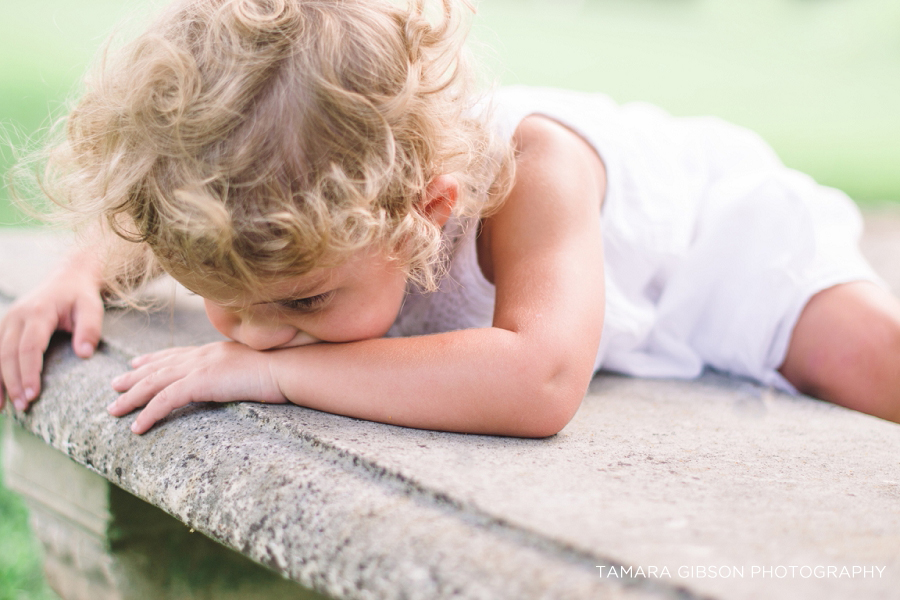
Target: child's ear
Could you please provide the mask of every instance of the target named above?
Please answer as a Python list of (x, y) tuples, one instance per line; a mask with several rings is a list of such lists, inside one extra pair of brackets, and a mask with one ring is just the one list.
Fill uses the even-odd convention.
[(424, 196), (419, 203), (419, 207), (422, 213), (438, 225), (443, 226), (451, 215), (459, 193), (459, 184), (455, 177), (448, 175), (441, 175), (436, 177), (427, 185)]

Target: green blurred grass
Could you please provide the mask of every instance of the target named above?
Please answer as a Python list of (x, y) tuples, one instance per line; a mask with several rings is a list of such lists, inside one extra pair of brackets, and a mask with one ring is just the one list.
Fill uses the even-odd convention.
[(503, 80), (607, 92), (619, 101), (650, 100), (676, 114), (714, 114), (756, 130), (771, 143), (788, 165), (807, 172), (823, 183), (844, 189), (858, 201), (900, 199), (900, 3), (895, 0), (587, 0), (492, 0), (481, 4), (482, 24), (477, 27), (480, 38), (496, 46), (492, 61), (501, 67)]
[[(473, 36), (482, 47), (479, 52), (503, 83), (519, 82), (607, 92), (619, 101), (642, 100), (653, 102), (676, 114), (715, 114), (758, 131), (773, 145), (787, 164), (812, 174), (820, 182), (842, 188), (859, 201), (900, 199), (900, 116), (900, 2), (893, 0), (569, 0), (481, 0)], [(123, 3), (112, 0), (35, 0), (6, 3), (0, 29), (0, 127), (20, 148), (64, 112), (65, 101), (108, 32), (136, 7), (159, 5), (159, 0)], [(0, 225), (18, 222), (5, 193), (0, 194)], [(0, 171), (5, 171), (14, 160), (8, 145), (0, 150)]]
[[(21, 499), (0, 485), (0, 600), (53, 600), (58, 598), (45, 583), (42, 572), (41, 555), (28, 527), (26, 510)], [(4, 417), (0, 414), (0, 459), (2, 459), (2, 442)], [(0, 479), (2, 479), (2, 468), (0, 468)]]
[[(65, 114), (66, 102), (76, 88), (96, 52), (115, 27), (127, 33), (131, 21), (125, 18), (137, 12), (146, 13), (150, 6), (160, 4), (159, 0), (142, 1), (138, 0), (7, 0), (3, 5), (0, 21), (0, 133), (0, 172), (5, 176), (18, 155), (40, 147), (43, 134), (54, 121)], [(0, 193), (0, 225), (18, 224), (23, 221), (22, 215), (10, 206), (9, 193), (5, 185)]]

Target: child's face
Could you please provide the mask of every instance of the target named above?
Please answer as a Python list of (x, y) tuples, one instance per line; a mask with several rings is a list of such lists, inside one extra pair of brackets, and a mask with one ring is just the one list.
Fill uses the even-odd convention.
[(184, 282), (204, 296), (208, 318), (218, 331), (233, 340), (258, 350), (293, 347), (318, 342), (346, 342), (381, 337), (388, 331), (397, 316), (405, 294), (406, 277), (395, 261), (391, 261), (383, 253), (366, 251), (358, 254), (338, 267), (314, 270), (308, 274), (272, 281), (251, 292), (229, 296), (227, 303), (204, 293), (202, 282)]

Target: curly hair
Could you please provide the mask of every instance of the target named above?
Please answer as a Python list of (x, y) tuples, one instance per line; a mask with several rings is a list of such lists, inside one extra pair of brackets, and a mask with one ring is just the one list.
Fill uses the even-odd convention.
[[(512, 179), (513, 157), (509, 142), (494, 137), (478, 104), (463, 47), (465, 32), (459, 7), (451, 0), (440, 0), (436, 15), (427, 15), (424, 0), (400, 7), (386, 0), (183, 0), (170, 7), (148, 30), (112, 58), (105, 56), (67, 121), (65, 140), (51, 150), (42, 183), (51, 199), (70, 210), (81, 224), (101, 220), (134, 247), (113, 257), (119, 294), (161, 268), (176, 276), (208, 277), (235, 289), (252, 289), (266, 279), (305, 274), (316, 267), (337, 265), (362, 248), (381, 243), (423, 289), (434, 289), (441, 273), (442, 239), (440, 228), (419, 209), (428, 181), (440, 174), (453, 174), (461, 184), (454, 212), (458, 217), (486, 215), (506, 194)], [(149, 257), (136, 272), (137, 256)]]

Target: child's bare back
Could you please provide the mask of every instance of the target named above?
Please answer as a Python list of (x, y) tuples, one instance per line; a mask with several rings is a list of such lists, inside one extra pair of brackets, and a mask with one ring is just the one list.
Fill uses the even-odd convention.
[(51, 157), (48, 190), (83, 223), (93, 246), (75, 252), (43, 285), (16, 303), (0, 324), (0, 374), (3, 386), (19, 411), (39, 396), (43, 353), (54, 329), (71, 330), (76, 353), (88, 358), (100, 338), (104, 294), (124, 295), (163, 269), (204, 299), (210, 321), (230, 341), (194, 348), (174, 348), (135, 359), (134, 370), (112, 382), (121, 395), (108, 409), (118, 417), (144, 406), (131, 428), (140, 434), (178, 407), (201, 401), (290, 402), (334, 413), (411, 427), (520, 436), (546, 436), (558, 432), (574, 415), (596, 368), (608, 368), (637, 375), (691, 377), (710, 366), (900, 421), (900, 303), (886, 292), (856, 250), (855, 209), (845, 197), (785, 169), (753, 135), (711, 119), (677, 120), (647, 106), (615, 107), (606, 98), (540, 90), (506, 90), (483, 102), (472, 92), (462, 49), (461, 9), (448, 0), (428, 19), (419, 2), (407, 9), (372, 0), (198, 0), (178, 3), (98, 77), (70, 117), (68, 136)]

